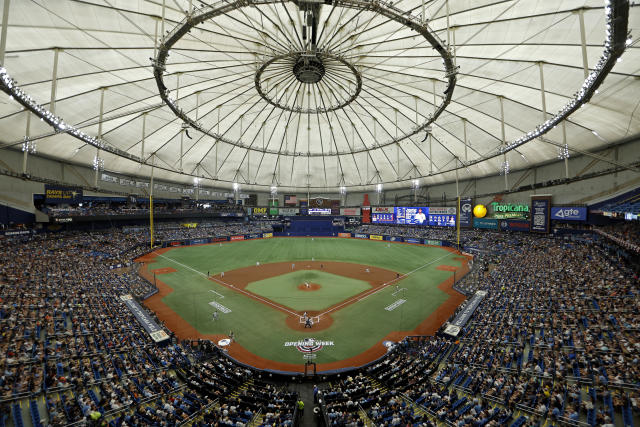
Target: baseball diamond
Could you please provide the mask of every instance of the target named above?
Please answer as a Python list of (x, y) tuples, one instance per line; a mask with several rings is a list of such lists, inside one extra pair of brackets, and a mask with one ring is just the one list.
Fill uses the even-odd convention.
[[(144, 265), (140, 273), (149, 278), (156, 272), (164, 272), (155, 278), (161, 292), (144, 302), (180, 338), (199, 338), (220, 339), (231, 329), (236, 333), (235, 342), (228, 349), (230, 357), (259, 368), (293, 372), (303, 371), (303, 357), (296, 347), (285, 347), (284, 343), (309, 339), (335, 343), (316, 351), (319, 371), (359, 366), (383, 355), (386, 351), (382, 341), (397, 341), (408, 335), (434, 333), (465, 297), (451, 289), (454, 274), (462, 275), (467, 269), (467, 258), (448, 248), (352, 239), (326, 238), (273, 238), (188, 247), (159, 249), (139, 259)], [(223, 297), (226, 311), (221, 311), (217, 322), (211, 322), (211, 313)], [(398, 283), (402, 285), (401, 305), (396, 296)], [(307, 316), (313, 319), (312, 326), (301, 320)], [(314, 284), (315, 291), (311, 292), (306, 284)]]

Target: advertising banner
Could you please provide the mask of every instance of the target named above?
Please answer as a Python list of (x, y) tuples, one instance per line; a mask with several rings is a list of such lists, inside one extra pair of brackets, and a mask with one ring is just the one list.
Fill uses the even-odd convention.
[(298, 214), (299, 210), (298, 208), (279, 208), (279, 215), (288, 216), (294, 216)]
[(225, 242), (229, 239), (226, 237), (216, 237), (210, 240), (213, 242)]
[(371, 209), (372, 213), (377, 214), (375, 213), (388, 214), (393, 214), (395, 209), (394, 207), (372, 207)]
[(190, 241), (190, 245), (204, 244), (209, 243), (209, 240), (207, 239), (194, 239)]
[(69, 203), (69, 204), (82, 202), (83, 197), (83, 193), (82, 189), (78, 188), (69, 187), (45, 184), (45, 202), (50, 204), (54, 204)]
[(331, 208), (309, 208), (308, 210), (308, 214), (311, 215), (331, 215), (332, 211), (331, 212)]
[(273, 237), (273, 233), (263, 233), (262, 237), (265, 238), (271, 238)]
[(368, 235), (364, 234), (361, 234), (357, 233), (353, 235), (355, 236), (353, 237), (363, 239), (368, 239)]
[(444, 214), (432, 215), (431, 212), (428, 216), (429, 219), (427, 223), (431, 226), (450, 227), (456, 227), (456, 219), (455, 215), (442, 215)]
[(460, 200), (460, 210), (459, 219), (460, 227), (467, 228), (472, 227), (473, 216), (472, 212), (473, 208), (473, 198), (465, 198)]
[(259, 207), (261, 208), (254, 207), (252, 210), (252, 215), (267, 215), (268, 211), (268, 208), (264, 207)]
[(387, 223), (391, 224), (395, 223), (394, 213), (373, 213), (371, 219), (372, 223)]
[(130, 294), (120, 296), (120, 298), (141, 325), (156, 343), (169, 339), (168, 335), (147, 313), (133, 298)]
[(250, 234), (245, 236), (245, 239), (257, 239), (261, 238), (261, 235), (259, 234)]
[(403, 238), (399, 236), (385, 236), (385, 240), (398, 242), (402, 242), (403, 240)]
[(438, 215), (455, 215), (456, 213), (456, 207), (429, 207), (429, 214)]
[(587, 207), (551, 207), (551, 220), (568, 221), (586, 221), (587, 217)]
[(438, 240), (425, 239), (424, 242), (425, 245), (440, 246), (442, 246), (442, 241)]
[(419, 239), (411, 238), (405, 238), (404, 241), (408, 243), (413, 243), (420, 244), (423, 242)]
[(485, 218), (474, 218), (473, 223), (473, 227), (475, 228), (486, 229), (492, 229), (497, 230), (498, 228), (498, 221), (497, 219)]
[(395, 212), (396, 224), (409, 225), (428, 225), (427, 215), (429, 214), (429, 208), (425, 207), (396, 207)]
[(345, 238), (349, 238), (351, 237), (351, 233), (338, 233), (338, 237)]
[(523, 219), (528, 219), (530, 211), (529, 205), (522, 203), (505, 203), (493, 202), (489, 205), (493, 210), (493, 218), (502, 219), (516, 218)]
[(340, 215), (345, 216), (360, 216), (360, 208), (341, 208), (340, 211)]
[(277, 216), (278, 214), (278, 210), (279, 200), (275, 199), (277, 200), (269, 200), (269, 215), (273, 216)]
[(369, 236), (370, 240), (383, 240), (383, 236), (379, 235), (371, 235)]
[(234, 236), (230, 236), (229, 240), (233, 241), (244, 240), (245, 238), (245, 236), (243, 235), (238, 235)]
[(531, 196), (531, 215), (530, 232), (549, 233), (550, 229), (550, 218), (551, 196)]
[(59, 223), (68, 223), (73, 222), (73, 218), (69, 217), (65, 218), (54, 218), (54, 222)]
[(184, 245), (182, 241), (171, 241), (170, 243), (169, 241), (169, 246), (175, 247)]
[(523, 220), (500, 220), (499, 223), (500, 229), (504, 231), (524, 231), (528, 232), (530, 227), (529, 221)]

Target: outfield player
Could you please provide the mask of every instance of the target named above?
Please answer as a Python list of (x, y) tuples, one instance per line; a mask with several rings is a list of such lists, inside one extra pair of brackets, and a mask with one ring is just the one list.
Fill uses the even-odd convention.
[(213, 321), (217, 321), (218, 319), (218, 311), (216, 311), (218, 310), (214, 311), (213, 316)]

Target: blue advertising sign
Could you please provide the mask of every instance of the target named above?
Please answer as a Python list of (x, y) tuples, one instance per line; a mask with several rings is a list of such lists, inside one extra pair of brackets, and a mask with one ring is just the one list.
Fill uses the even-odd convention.
[(427, 216), (430, 210), (426, 207), (395, 207), (395, 213), (396, 223), (404, 225), (428, 225), (428, 220)]
[(395, 223), (394, 214), (392, 213), (373, 213), (371, 219), (372, 223)]
[(456, 220), (455, 215), (431, 215), (431, 213), (428, 217), (429, 219), (428, 223), (430, 226), (451, 227), (456, 227)]
[(459, 219), (460, 227), (471, 227), (473, 218), (472, 219), (473, 202), (472, 198), (466, 198), (460, 200), (460, 208)]
[(498, 228), (498, 220), (496, 219), (484, 218), (474, 218), (473, 223), (473, 227), (475, 228), (486, 229), (492, 229), (497, 230)]
[(357, 233), (353, 235), (355, 236), (353, 237), (363, 239), (368, 239), (369, 237), (369, 236), (365, 234), (361, 234)]
[(404, 241), (408, 243), (415, 243), (420, 244), (423, 242), (419, 239), (409, 238), (405, 238)]
[(192, 241), (191, 239), (190, 245), (204, 244), (209, 243), (209, 239), (193, 239)]
[(385, 236), (385, 240), (392, 241), (402, 242), (403, 240), (403, 238), (399, 236)]
[(570, 221), (586, 221), (587, 217), (587, 207), (551, 207), (551, 220)]
[(531, 201), (531, 219), (530, 230), (531, 232), (548, 233), (550, 228), (550, 217), (551, 197), (547, 196), (532, 196)]
[(480, 304), (488, 292), (484, 291), (477, 291), (471, 298), (467, 303), (463, 309), (456, 315), (454, 320), (450, 323), (461, 328), (465, 326), (468, 321)]

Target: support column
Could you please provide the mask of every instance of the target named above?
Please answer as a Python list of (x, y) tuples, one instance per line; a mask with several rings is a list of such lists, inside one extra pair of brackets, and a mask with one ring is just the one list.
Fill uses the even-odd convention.
[[(504, 118), (503, 97), (499, 95), (500, 110), (501, 126), (501, 130), (502, 146), (504, 147), (506, 146), (505, 129)], [(503, 154), (503, 162), (504, 170), (503, 170), (505, 186), (505, 191), (508, 191), (508, 174), (506, 169), (507, 159), (507, 155), (506, 150)]]
[(430, 132), (429, 137), (429, 151), (430, 169), (430, 175), (434, 174), (433, 173), (433, 166), (432, 147), (432, 136)]
[(51, 89), (50, 104), (49, 109), (53, 115), (55, 113), (56, 92), (57, 90), (57, 74), (59, 54), (60, 49), (54, 47), (54, 56), (52, 76)]
[(7, 37), (8, 23), (10, 4), (10, 0), (4, 0), (3, 12), (2, 21), (2, 29), (0, 35), (0, 64), (4, 66), (5, 62), (6, 43)]
[(581, 38), (582, 57), (583, 61), (583, 66), (585, 80), (588, 76), (589, 72), (587, 52), (586, 43), (586, 39), (584, 19), (584, 10), (580, 8), (579, 13), (580, 34)]
[(153, 206), (154, 182), (154, 173), (155, 157), (155, 153), (151, 155), (151, 169), (150, 180), (149, 201), (150, 223), (150, 245), (153, 250), (154, 240), (153, 214), (154, 209)]
[[(30, 130), (31, 112), (27, 110), (26, 109), (27, 118), (26, 116), (26, 121), (25, 142), (29, 140), (30, 134)], [(23, 160), (22, 171), (23, 175), (27, 173), (27, 167), (28, 151), (29, 151), (28, 147), (25, 148), (28, 148), (23, 151)]]
[(446, 18), (447, 38), (447, 49), (449, 49), (450, 43), (450, 13), (449, 4), (448, 0), (445, 0), (446, 12)]
[[(102, 127), (104, 108), (104, 97), (106, 88), (102, 87), (101, 90), (100, 102), (99, 111), (98, 134), (98, 140), (102, 140)], [(95, 158), (97, 163), (94, 166), (95, 171), (94, 180), (94, 188), (98, 188), (98, 179), (100, 168), (100, 161), (99, 163), (100, 155), (100, 150), (98, 147), (96, 151), (96, 156)]]
[[(565, 175), (566, 179), (569, 179), (569, 169), (568, 156), (566, 155), (564, 157)], [(562, 126), (563, 142), (564, 146), (567, 147), (566, 136), (566, 122), (564, 119), (562, 122)], [(569, 154), (567, 153), (569, 152), (565, 153), (565, 154)]]
[(161, 37), (164, 38), (165, 34), (165, 18), (166, 4), (166, 0), (163, 0), (162, 3), (161, 22)]
[(98, 179), (100, 168), (99, 159), (100, 153), (100, 149), (98, 148), (97, 147), (96, 152), (94, 166), (94, 188), (98, 188)]
[(141, 148), (141, 153), (140, 157), (141, 161), (141, 165), (144, 161), (145, 149), (146, 128), (146, 122), (147, 112), (143, 113), (142, 127)]
[(460, 197), (459, 186), (458, 164), (458, 160), (459, 160), (456, 156), (455, 161), (455, 173), (456, 191), (456, 195), (458, 198)]
[(183, 170), (183, 148), (184, 134), (184, 130), (183, 128), (180, 132), (180, 151), (179, 166), (179, 170), (182, 174)]
[(546, 103), (546, 95), (545, 90), (544, 81), (543, 62), (539, 62), (540, 82), (541, 99), (542, 105), (542, 122), (546, 121), (547, 112)]
[(463, 132), (464, 138), (465, 152), (465, 163), (468, 162), (468, 148), (467, 129), (467, 119), (465, 118), (463, 118)]

